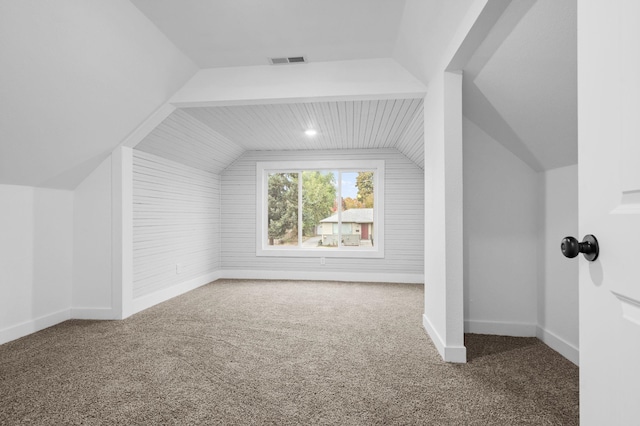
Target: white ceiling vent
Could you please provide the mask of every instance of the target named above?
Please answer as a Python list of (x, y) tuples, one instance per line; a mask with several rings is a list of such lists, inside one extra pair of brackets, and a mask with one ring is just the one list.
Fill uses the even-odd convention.
[(307, 63), (307, 60), (305, 56), (293, 56), (291, 57), (278, 57), (268, 58), (271, 65), (285, 64), (306, 63)]

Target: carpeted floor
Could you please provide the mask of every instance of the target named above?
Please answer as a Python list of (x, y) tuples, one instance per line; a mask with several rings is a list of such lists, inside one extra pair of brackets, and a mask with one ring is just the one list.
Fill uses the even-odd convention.
[(275, 281), (244, 281), (220, 280), (121, 321), (70, 321), (0, 346), (0, 425), (185, 425), (234, 424), (437, 425), (578, 425), (578, 368), (534, 338), (511, 338), (476, 335), (467, 335), (469, 362), (463, 365), (444, 364), (422, 327), (423, 287), (418, 285)]

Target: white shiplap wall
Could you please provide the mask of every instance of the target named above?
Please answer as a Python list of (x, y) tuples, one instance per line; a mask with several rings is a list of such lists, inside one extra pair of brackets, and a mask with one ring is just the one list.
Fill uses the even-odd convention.
[[(408, 274), (416, 276), (423, 276), (424, 230), (424, 171), (395, 149), (374, 150), (290, 151), (248, 151), (222, 173), (222, 220), (221, 259), (223, 271), (245, 271), (308, 272), (335, 273), (338, 280), (341, 273), (358, 274)], [(319, 258), (269, 257), (256, 257), (256, 161), (333, 160), (362, 159), (385, 160), (385, 259), (326, 258), (326, 265), (320, 265)]]
[[(134, 149), (133, 154), (133, 274), (133, 291), (135, 299), (211, 273), (220, 269), (220, 176), (200, 170)], [(182, 271), (177, 273), (176, 264), (181, 264)]]

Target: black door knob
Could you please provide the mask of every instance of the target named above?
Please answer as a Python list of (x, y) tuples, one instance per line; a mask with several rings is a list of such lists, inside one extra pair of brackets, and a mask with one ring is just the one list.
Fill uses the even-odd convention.
[(561, 250), (564, 256), (570, 258), (574, 258), (581, 252), (587, 260), (592, 261), (596, 260), (599, 254), (599, 247), (597, 239), (593, 235), (589, 234), (584, 237), (582, 242), (578, 242), (576, 238), (569, 236), (564, 238), (561, 243)]

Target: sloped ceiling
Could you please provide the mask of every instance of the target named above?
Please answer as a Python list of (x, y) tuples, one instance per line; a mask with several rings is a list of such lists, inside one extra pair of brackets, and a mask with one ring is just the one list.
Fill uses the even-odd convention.
[[(424, 160), (422, 99), (396, 99), (386, 100), (315, 102), (268, 105), (255, 105), (191, 108), (177, 109), (135, 148), (207, 171), (219, 173), (246, 150), (304, 150), (396, 148), (422, 168)], [(305, 134), (306, 129), (315, 129), (317, 134), (311, 137)]]
[(186, 54), (201, 68), (259, 65), (268, 65), (268, 57), (306, 55), (312, 62), (391, 57), (404, 7), (405, 0), (324, 0), (320, 1), (280, 0), (242, 0), (222, 1), (200, 0), (131, 0), (135, 5)]
[(429, 80), (441, 65), (442, 56), (457, 31), (461, 18), (465, 16), (472, 5), (478, 2), (474, 0), (406, 0), (401, 23), (398, 30), (398, 34), (393, 53), (393, 57), (415, 76), (428, 86)]
[(183, 164), (202, 170), (218, 174), (242, 154), (246, 150), (232, 140), (222, 135), (179, 108), (170, 115), (134, 148)]
[[(72, 189), (102, 160), (157, 108), (169, 99), (200, 67), (265, 64), (268, 56), (306, 54), (310, 61), (394, 57), (415, 74), (434, 68), (439, 46), (446, 43), (458, 18), (472, 1), (449, 2), (442, 0), (224, 0), (110, 0), (49, 2), (27, 0), (0, 2), (0, 43), (2, 48), (0, 82), (0, 183)], [(576, 163), (576, 0), (521, 0), (511, 2), (492, 40), (491, 36), (472, 65), (465, 71), (464, 112), (467, 117), (537, 171)], [(366, 126), (349, 119), (350, 108), (343, 104), (344, 116), (322, 131), (315, 143), (327, 146), (338, 144), (375, 147), (375, 139), (360, 139)], [(191, 117), (244, 150), (239, 141), (256, 146), (255, 135), (233, 136), (218, 116), (232, 111), (186, 111), (163, 125), (170, 127)], [(388, 134), (408, 136), (383, 142), (400, 150), (421, 165), (421, 150), (414, 140), (420, 134), (418, 120), (405, 130), (395, 129)], [(259, 149), (284, 149), (288, 146), (311, 146), (308, 139), (264, 138), (273, 142), (270, 146), (262, 145)], [(259, 111), (270, 122), (281, 117), (282, 110)], [(287, 126), (280, 121), (279, 129), (308, 124), (292, 115)], [(360, 136), (339, 141), (325, 135), (353, 132)], [(371, 106), (353, 104), (353, 114), (373, 111)], [(207, 131), (194, 122), (194, 144)], [(153, 135), (159, 139), (168, 135), (159, 128)], [(335, 114), (319, 115), (318, 119), (329, 120)], [(254, 119), (247, 126), (259, 127), (260, 120)], [(399, 123), (409, 123), (409, 118), (397, 116)], [(417, 39), (434, 43), (410, 44)], [(245, 109), (244, 114), (256, 114), (255, 110)], [(255, 132), (269, 135), (267, 128)]]
[(72, 189), (107, 156), (131, 132), (190, 78), (197, 70), (194, 64), (183, 54), (127, 0), (55, 1), (0, 1), (0, 147), (0, 183)]
[[(132, 0), (136, 5), (178, 45), (198, 63), (205, 66), (227, 66), (264, 64), (269, 55), (308, 54), (310, 60), (348, 59), (394, 55), (416, 75), (424, 75), (435, 66), (434, 57), (451, 36), (453, 28), (443, 26), (468, 8), (471, 1), (451, 3), (434, 0), (375, 0), (377, 7), (371, 7), (370, 1), (322, 2), (323, 13), (314, 9), (319, 3), (281, 0), (264, 5), (252, 0), (213, 3), (200, 0), (189, 0), (182, 5), (172, 1)], [(538, 172), (575, 163), (577, 159), (576, 44), (576, 0), (519, 0), (511, 3), (494, 29), (465, 70), (463, 97), (464, 115)], [(379, 106), (346, 102), (332, 105), (320, 102), (311, 104), (242, 106), (184, 109), (187, 113), (237, 145), (247, 150), (314, 149), (395, 147), (422, 167), (423, 148), (414, 139), (422, 137), (422, 122), (411, 118), (416, 105), (396, 111), (387, 105), (384, 110), (395, 117), (393, 132), (377, 132), (386, 126), (369, 115)], [(368, 44), (350, 43), (355, 40), (349, 29), (333, 28), (344, 19), (358, 28)], [(301, 132), (308, 127), (325, 125), (315, 139), (306, 138)], [(320, 45), (333, 48), (334, 57), (321, 49), (313, 50)], [(289, 50), (290, 46), (309, 47), (303, 52)], [(236, 21), (241, 21), (242, 34), (236, 35)], [(415, 46), (414, 39), (434, 41)]]
[(577, 163), (577, 45), (576, 0), (563, 1), (549, 0), (525, 0), (512, 3), (478, 51), (465, 70), (464, 104), (464, 114), (487, 133), (510, 150), (537, 171), (551, 169)]

